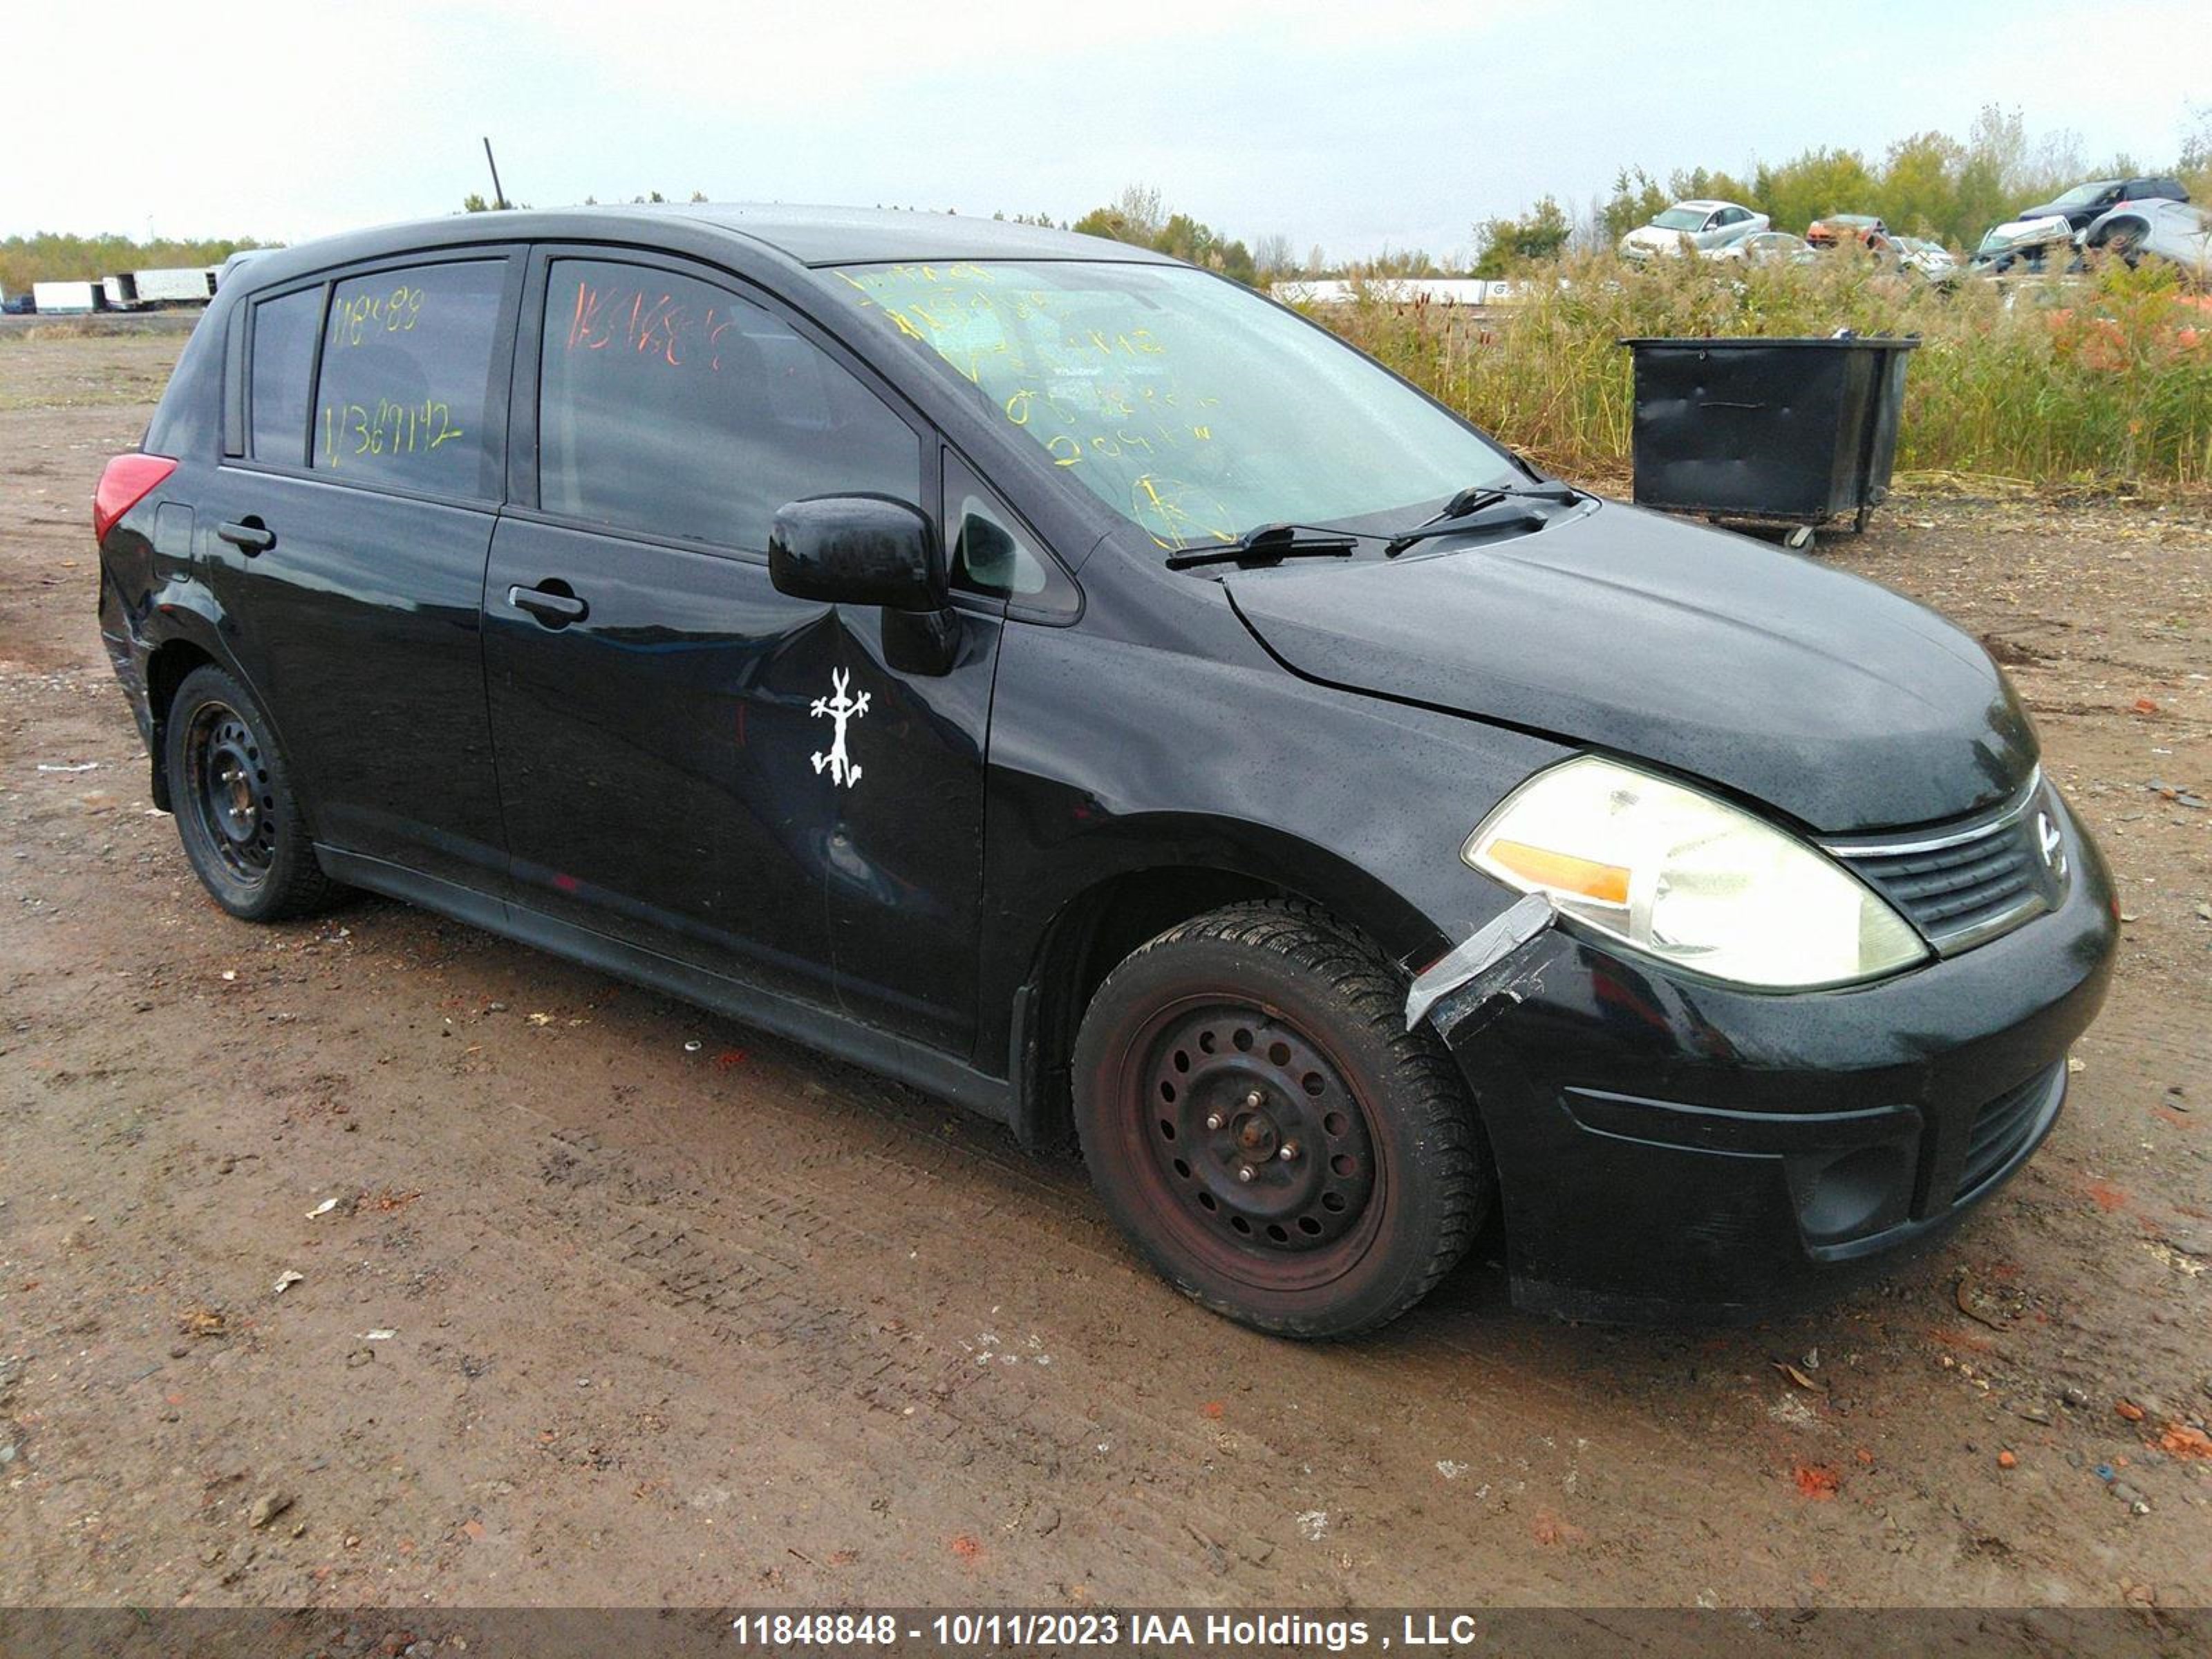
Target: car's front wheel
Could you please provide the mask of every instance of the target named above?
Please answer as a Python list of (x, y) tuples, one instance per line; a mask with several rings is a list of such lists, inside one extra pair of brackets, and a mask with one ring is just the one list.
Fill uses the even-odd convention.
[(210, 665), (194, 670), (179, 686), (166, 720), (164, 767), (182, 844), (193, 869), (211, 896), (232, 915), (267, 923), (325, 908), (345, 890), (319, 867), (284, 758), (262, 709), (235, 678)]
[(1470, 1105), (1446, 1054), (1429, 1035), (1404, 1029), (1404, 983), (1371, 943), (1310, 906), (1272, 902), (1233, 905), (1174, 927), (1139, 948), (1113, 970), (1093, 998), (1079, 1035), (1074, 1061), (1074, 1114), (1086, 1164), (1109, 1210), (1163, 1277), (1206, 1307), (1267, 1333), (1305, 1338), (1344, 1338), (1374, 1329), (1412, 1307), (1464, 1253), (1486, 1212), (1490, 1183)]

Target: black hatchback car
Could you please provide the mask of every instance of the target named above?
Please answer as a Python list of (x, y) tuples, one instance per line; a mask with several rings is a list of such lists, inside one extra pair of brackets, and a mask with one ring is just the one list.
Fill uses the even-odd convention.
[(1076, 1137), (1108, 1208), (1167, 1279), (1214, 1309), (1273, 1333), (1344, 1336), (1408, 1308), (1498, 1213), (1516, 1298), (1576, 1316), (1747, 1309), (1939, 1231), (2022, 1164), (2060, 1112), (2069, 1048), (2104, 995), (2117, 921), (2100, 854), (2039, 769), (2033, 726), (2002, 675), (1967, 635), (1885, 589), (1747, 540), (1607, 502), (1535, 474), (1469, 424), (1308, 321), (1223, 278), (1137, 249), (1043, 229), (920, 214), (706, 207), (506, 213), (384, 229), (261, 255), (236, 270), (193, 334), (140, 451), (112, 462), (96, 497), (102, 631), (194, 869), (232, 915), (273, 922), (358, 887), (401, 896), (799, 1039), (998, 1117), (1033, 1146)]

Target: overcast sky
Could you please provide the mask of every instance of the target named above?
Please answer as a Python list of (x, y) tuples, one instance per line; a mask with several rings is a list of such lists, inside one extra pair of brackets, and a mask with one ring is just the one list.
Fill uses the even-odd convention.
[(42, 0), (12, 13), (1, 75), (10, 140), (0, 155), (0, 234), (44, 229), (301, 238), (354, 225), (445, 212), (487, 184), (479, 137), (492, 135), (509, 197), (542, 206), (641, 193), (1076, 215), (1144, 180), (1178, 208), (1249, 241), (1273, 232), (1349, 257), (1389, 246), (1466, 247), (1473, 222), (1553, 190), (1577, 208), (1607, 185), (1617, 165), (1738, 167), (1824, 143), (1868, 151), (1929, 127), (1962, 136), (1984, 103), (2017, 105), (2033, 137), (2071, 130), (2092, 163), (2124, 150), (2148, 163), (2171, 159), (2197, 105), (2212, 107), (2212, 27), (2206, 2), (2090, 4), (2029, 0), (1850, 0), (1818, 5), (1354, 0), (1309, 7), (1289, 0), (387, 0), (371, 5)]

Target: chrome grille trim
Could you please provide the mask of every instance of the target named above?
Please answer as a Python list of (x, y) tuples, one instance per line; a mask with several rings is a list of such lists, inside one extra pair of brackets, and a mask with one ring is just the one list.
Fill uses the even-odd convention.
[(1866, 881), (1924, 936), (1941, 955), (1950, 956), (2002, 934), (2055, 906), (2063, 883), (2048, 866), (2037, 841), (2037, 818), (2030, 816), (2044, 797), (2045, 784), (2039, 768), (2021, 789), (1998, 807), (1964, 823), (1903, 839), (1839, 838), (1822, 842), (1822, 848)]
[(1820, 844), (1833, 855), (1846, 859), (1933, 852), (1980, 838), (2018, 821), (2033, 803), (2044, 782), (2039, 766), (2015, 794), (1992, 811), (1954, 830), (1888, 842), (1875, 842), (1843, 836)]

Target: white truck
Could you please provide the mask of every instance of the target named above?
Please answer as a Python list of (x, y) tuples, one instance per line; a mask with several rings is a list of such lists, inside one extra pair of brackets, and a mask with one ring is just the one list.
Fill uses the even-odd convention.
[(34, 282), (32, 294), (39, 314), (82, 314), (108, 308), (108, 301), (102, 283), (90, 281)]

